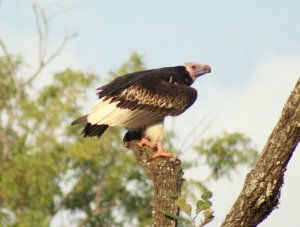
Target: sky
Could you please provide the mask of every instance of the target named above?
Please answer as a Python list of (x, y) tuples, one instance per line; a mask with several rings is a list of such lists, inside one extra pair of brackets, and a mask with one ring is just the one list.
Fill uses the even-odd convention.
[[(176, 119), (175, 128), (179, 129), (179, 141), (191, 132), (191, 125), (195, 125), (202, 119), (203, 123), (198, 129), (208, 126), (199, 139), (218, 134), (224, 131), (239, 131), (250, 137), (261, 151), (279, 117), (283, 106), (300, 75), (300, 2), (296, 0), (239, 1), (235, 0), (217, 1), (186, 0), (144, 1), (140, 0), (112, 1), (92, 0), (87, 1), (77, 0), (59, 1), (41, 0), (36, 2), (43, 6), (53, 3), (69, 7), (73, 9), (51, 20), (50, 28), (49, 51), (53, 51), (60, 43), (65, 34), (78, 32), (78, 36), (69, 42), (63, 52), (47, 69), (42, 76), (42, 80), (52, 73), (68, 67), (98, 73), (105, 81), (109, 70), (116, 69), (135, 51), (143, 56), (148, 68), (181, 65), (185, 62), (193, 61), (208, 64), (212, 67), (212, 73), (204, 76), (195, 82), (194, 86), (198, 91), (198, 98), (195, 104), (185, 113)], [(29, 73), (36, 67), (38, 55), (37, 45), (38, 40), (31, 0), (2, 0), (0, 4), (0, 36), (6, 44), (10, 52), (23, 55)], [(288, 166), (283, 187), (279, 206), (260, 226), (266, 227), (283, 226), (297, 226), (300, 222), (298, 212), (300, 184), (298, 174), (300, 170), (300, 150), (298, 146)], [(214, 192), (213, 202), (216, 218), (210, 226), (218, 226), (222, 221), (241, 190), (247, 170), (241, 169), (230, 181), (226, 179), (210, 183), (210, 189)], [(171, 120), (167, 120), (166, 127), (171, 127)], [(58, 217), (52, 225), (59, 223)], [(50, 14), (57, 8), (51, 7)], [(95, 100), (95, 96), (91, 95), (90, 100)]]

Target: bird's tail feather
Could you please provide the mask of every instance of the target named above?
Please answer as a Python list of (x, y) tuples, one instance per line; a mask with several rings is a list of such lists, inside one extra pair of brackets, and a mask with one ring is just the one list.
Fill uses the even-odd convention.
[(72, 125), (86, 123), (87, 121), (87, 115), (85, 115), (73, 121), (71, 124)]
[(88, 122), (82, 132), (84, 136), (84, 137), (88, 137), (97, 136), (99, 139), (102, 135), (106, 130), (109, 126), (107, 125), (93, 125), (89, 123)]

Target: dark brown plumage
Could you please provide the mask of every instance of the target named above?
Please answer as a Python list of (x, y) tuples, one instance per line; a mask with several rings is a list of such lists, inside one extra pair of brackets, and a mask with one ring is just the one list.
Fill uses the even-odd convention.
[[(97, 89), (99, 99), (91, 108), (88, 114), (74, 121), (72, 124), (76, 124), (85, 122), (87, 123), (83, 131), (84, 136), (101, 136), (109, 126), (118, 126), (133, 129), (145, 129), (145, 135), (154, 142), (162, 141), (162, 128), (163, 121), (166, 116), (178, 116), (191, 106), (195, 101), (197, 97), (197, 91), (190, 87), (196, 78), (206, 73), (210, 72), (211, 68), (207, 65), (202, 65), (194, 63), (189, 63), (184, 66), (168, 67), (143, 71), (131, 73), (117, 78), (109, 83)], [(150, 130), (151, 126), (155, 126), (155, 130)]]

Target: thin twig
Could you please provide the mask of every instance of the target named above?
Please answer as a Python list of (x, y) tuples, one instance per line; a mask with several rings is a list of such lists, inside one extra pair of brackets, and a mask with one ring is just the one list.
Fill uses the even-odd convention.
[(192, 139), (191, 143), (190, 143), (189, 147), (191, 147), (195, 144), (197, 143), (195, 142), (199, 141), (199, 138), (208, 130), (215, 119), (213, 118), (211, 119), (210, 119), (208, 123), (207, 123), (205, 127), (204, 127), (196, 134), (195, 135)]
[(11, 58), (11, 55), (10, 55), (8, 50), (6, 46), (0, 36), (0, 45), (4, 53), (5, 58), (11, 71), (11, 74), (10, 74), (12, 78), (16, 89), (18, 90), (20, 86), (16, 77), (16, 65)]
[[(203, 127), (199, 133), (195, 134), (195, 132), (199, 131), (197, 129), (203, 124), (204, 124), (209, 116), (210, 115), (206, 115), (202, 120), (198, 121), (198, 122), (187, 135), (183, 140), (182, 144), (179, 147), (180, 150), (186, 150), (186, 147), (190, 147), (195, 143), (196, 139), (200, 138), (201, 135), (208, 129), (211, 124), (213, 120), (214, 119), (210, 119), (209, 122), (210, 123), (207, 123), (205, 127)], [(192, 142), (189, 142), (190, 141)]]
[(39, 37), (39, 61), (40, 65), (42, 65), (42, 61), (43, 49), (42, 51), (44, 37), (40, 21), (40, 17), (39, 14), (40, 10), (38, 6), (39, 5), (33, 4), (33, 8), (35, 16), (36, 24)]
[(74, 34), (66, 35), (64, 38), (61, 44), (53, 54), (51, 55), (50, 56), (45, 62), (44, 65), (47, 65), (48, 64), (55, 58), (59, 55), (69, 40), (76, 37), (79, 34), (76, 32), (72, 33)]
[(73, 33), (73, 34), (66, 36), (64, 38), (61, 44), (53, 54), (46, 60), (42, 61), (42, 62), (30, 78), (29, 78), (22, 84), (26, 85), (31, 83), (41, 72), (46, 66), (60, 54), (65, 46), (69, 40), (77, 36), (77, 33)]
[(49, 34), (48, 29), (49, 31), (48, 19), (46, 15), (46, 13), (44, 9), (40, 9), (40, 13), (42, 20), (44, 28), (43, 40), (43, 44), (42, 49), (43, 50), (42, 54), (41, 59), (40, 59), (43, 64), (44, 62), (44, 60), (46, 56), (48, 43), (48, 38)]
[[(75, 33), (69, 35), (65, 35), (65, 36), (62, 41), (58, 48), (46, 59), (47, 46), (48, 46), (49, 27), (48, 20), (49, 22), (49, 17), (47, 17), (45, 10), (40, 8), (38, 5), (34, 4), (33, 7), (35, 14), (36, 21), (38, 33), (39, 35), (39, 65), (37, 69), (34, 72), (31, 77), (30, 77), (22, 84), (25, 85), (30, 84), (41, 72), (42, 70), (60, 54), (69, 40), (77, 36), (77, 32), (73, 32)], [(42, 20), (42, 25), (41, 22), (41, 18)]]
[(2, 39), (1, 38), (0, 36), (0, 45), (4, 53), (6, 60), (10, 63), (11, 62), (10, 55), (8, 52), (7, 48)]

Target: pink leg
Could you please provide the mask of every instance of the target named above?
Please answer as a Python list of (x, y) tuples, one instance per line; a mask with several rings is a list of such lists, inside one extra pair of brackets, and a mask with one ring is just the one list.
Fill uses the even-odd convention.
[(153, 149), (157, 146), (155, 144), (151, 142), (148, 138), (145, 138), (143, 137), (138, 144), (138, 146), (143, 147), (143, 146), (147, 146), (151, 148), (152, 149)]
[(163, 147), (162, 148), (162, 144), (161, 142), (157, 142), (157, 151), (153, 156), (152, 158), (155, 159), (161, 157), (170, 157), (168, 158), (175, 157), (172, 154), (172, 153), (165, 151)]

